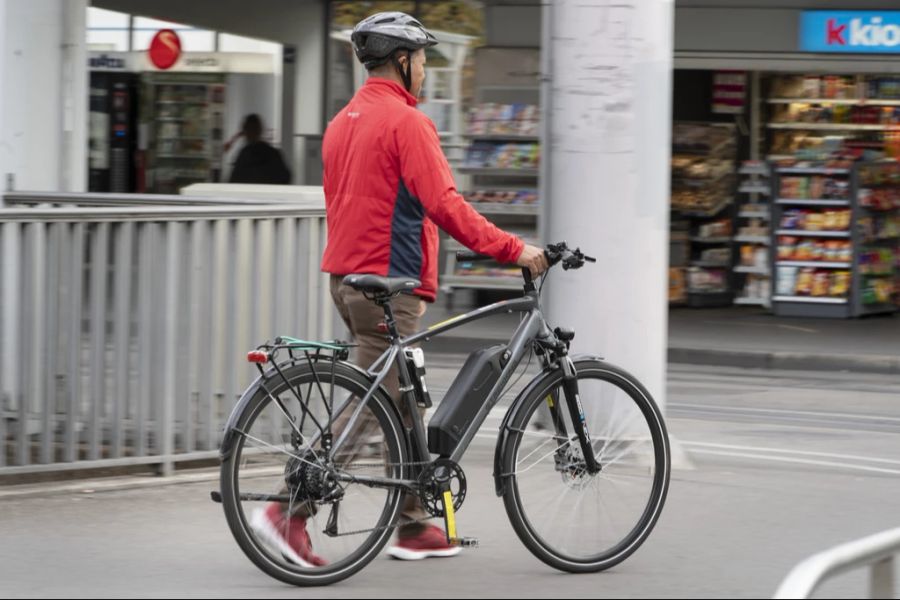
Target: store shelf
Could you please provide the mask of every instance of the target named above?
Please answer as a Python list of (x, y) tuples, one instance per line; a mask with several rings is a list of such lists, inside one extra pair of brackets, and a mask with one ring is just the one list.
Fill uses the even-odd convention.
[(762, 275), (767, 276), (771, 274), (768, 268), (763, 268), (751, 266), (738, 265), (732, 270), (737, 273), (750, 274)]
[(199, 140), (206, 141), (210, 139), (208, 137), (200, 136), (157, 136), (157, 141), (197, 141)]
[(766, 211), (741, 210), (738, 215), (741, 218), (757, 218), (769, 220), (770, 216), (770, 212)]
[(743, 166), (738, 171), (739, 174), (744, 175), (753, 176), (753, 175), (766, 177), (770, 175), (770, 171), (769, 167), (765, 164), (759, 164), (761, 165)]
[(807, 261), (795, 261), (785, 260), (783, 261), (777, 261), (777, 266), (794, 267), (800, 267), (804, 268), (809, 267), (827, 269), (850, 269), (853, 265), (848, 262)]
[(444, 287), (510, 290), (523, 288), (524, 282), (520, 277), (494, 276), (474, 276), (446, 275), (441, 278), (440, 284)]
[(848, 304), (848, 298), (821, 297), (783, 296), (774, 296), (772, 301), (779, 302), (804, 303), (821, 304)]
[(777, 198), (774, 203), (781, 205), (817, 206), (842, 207), (849, 207), (851, 203), (849, 200), (832, 199), (805, 199)]
[(695, 243), (712, 244), (730, 244), (732, 240), (730, 237), (713, 237), (709, 238), (695, 237), (691, 237), (690, 240)]
[(158, 122), (184, 122), (189, 120), (183, 117), (167, 117), (157, 116), (154, 120)]
[(812, 231), (785, 229), (780, 229), (776, 231), (776, 235), (807, 237), (817, 237), (840, 238), (850, 238), (851, 236), (850, 231)]
[(900, 100), (890, 99), (860, 98), (835, 99), (819, 98), (771, 98), (766, 101), (770, 104), (792, 104), (796, 103), (805, 104), (823, 104), (846, 105), (861, 105), (884, 106), (900, 106)]
[(823, 123), (767, 123), (768, 129), (787, 130), (804, 130), (827, 131), (877, 131), (900, 130), (900, 124), (845, 124)]
[(741, 297), (734, 299), (734, 304), (739, 305), (766, 306), (770, 303), (767, 298), (757, 298)]
[(727, 269), (731, 267), (730, 263), (724, 263), (708, 261), (691, 261), (690, 265), (694, 267), (713, 269)]
[(672, 207), (673, 211), (688, 217), (707, 218), (711, 218), (720, 214), (723, 210), (731, 205), (733, 201), (729, 198), (725, 199), (712, 209), (707, 211), (702, 211)]
[(540, 142), (540, 137), (536, 135), (504, 134), (466, 134), (461, 137), (468, 139), (479, 141), (501, 142), (505, 141), (512, 142)]
[(492, 176), (521, 177), (537, 177), (539, 173), (538, 169), (518, 168), (503, 168), (481, 167), (468, 167), (464, 166), (457, 169), (460, 173), (466, 174)]
[(157, 100), (156, 103), (158, 105), (208, 105), (210, 102), (205, 100), (201, 101), (190, 101), (168, 100)]
[(768, 236), (740, 235), (734, 237), (734, 241), (739, 243), (756, 244), (760, 244), (767, 245), (771, 242)]
[(775, 170), (780, 174), (812, 174), (835, 175), (849, 175), (850, 170), (846, 168), (811, 167), (779, 167)]
[(482, 214), (499, 215), (539, 215), (542, 207), (538, 204), (517, 204), (495, 203), (486, 202), (482, 203), (470, 202), (471, 206), (477, 211)]
[(688, 147), (673, 145), (672, 154), (676, 155), (680, 154), (685, 155), (698, 155), (703, 156), (710, 155), (714, 155), (719, 153), (729, 146), (735, 144), (734, 139), (726, 139), (718, 145), (714, 147), (701, 148), (693, 147)]
[(209, 155), (201, 155), (179, 154), (158, 153), (155, 158), (174, 159), (197, 160), (209, 160)]
[(738, 192), (741, 193), (762, 194), (767, 195), (771, 194), (771, 190), (769, 186), (760, 184), (754, 185), (743, 184), (738, 188)]

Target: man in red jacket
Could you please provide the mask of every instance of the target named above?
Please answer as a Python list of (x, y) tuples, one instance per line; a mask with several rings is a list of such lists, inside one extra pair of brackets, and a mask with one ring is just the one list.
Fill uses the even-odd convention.
[[(421, 287), (391, 301), (400, 335), (416, 333), (427, 302), (436, 300), (439, 226), (466, 247), (502, 262), (528, 267), (536, 277), (548, 267), (542, 249), (524, 244), (520, 239), (497, 228), (471, 207), (457, 191), (452, 173), (441, 148), (433, 121), (415, 107), (424, 81), (425, 48), (438, 42), (417, 20), (403, 13), (391, 12), (372, 15), (355, 26), (351, 39), (357, 56), (370, 73), (368, 81), (328, 126), (323, 143), (324, 181), (328, 234), (321, 270), (331, 274), (331, 293), (340, 314), (358, 343), (355, 362), (366, 369), (389, 347), (384, 334), (378, 328), (385, 316), (381, 308), (341, 281), (348, 274), (371, 274), (421, 280)], [(407, 560), (456, 555), (461, 548), (449, 546), (442, 529), (421, 523), (429, 516), (415, 496), (406, 496), (398, 542), (388, 550), (393, 557)], [(303, 562), (314, 566), (322, 563), (310, 546), (308, 537), (299, 536), (300, 543), (288, 542)], [(389, 374), (384, 384), (403, 413), (396, 372)], [(293, 529), (305, 531), (305, 520), (295, 515)], [(283, 518), (277, 508), (269, 508), (275, 521)], [(408, 426), (412, 417), (403, 414)]]

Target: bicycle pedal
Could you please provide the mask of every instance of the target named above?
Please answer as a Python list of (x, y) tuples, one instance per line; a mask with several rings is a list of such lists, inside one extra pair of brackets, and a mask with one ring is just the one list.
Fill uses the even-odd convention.
[(477, 538), (467, 537), (461, 538), (451, 538), (449, 543), (453, 546), (457, 546), (467, 548), (476, 548), (479, 546), (479, 542)]

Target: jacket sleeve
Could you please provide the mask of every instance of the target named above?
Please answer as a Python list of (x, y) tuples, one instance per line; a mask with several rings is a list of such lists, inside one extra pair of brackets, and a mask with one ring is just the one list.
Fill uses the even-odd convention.
[(423, 113), (417, 113), (405, 120), (396, 132), (396, 142), (399, 153), (400, 173), (402, 180), (412, 195), (419, 200), (428, 216), (442, 229), (463, 245), (479, 253), (488, 255), (503, 263), (513, 263), (518, 259), (524, 247), (524, 242), (517, 237), (499, 229), (473, 208), (457, 191), (450, 167), (443, 153), (435, 126)]

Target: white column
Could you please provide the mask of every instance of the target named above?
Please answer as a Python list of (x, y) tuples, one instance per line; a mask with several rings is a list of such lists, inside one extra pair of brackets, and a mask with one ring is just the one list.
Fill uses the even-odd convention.
[(547, 303), (552, 323), (576, 328), (573, 352), (597, 354), (633, 373), (643, 382), (660, 405), (664, 405), (667, 343), (667, 282), (669, 210), (669, 180), (674, 6), (672, 0), (556, 0), (545, 5), (542, 35), (546, 74), (542, 101), (546, 126), (542, 171), (546, 202), (544, 235), (547, 242), (566, 240), (599, 260), (575, 272), (554, 272), (549, 281)]
[(89, 81), (86, 24), (87, 0), (62, 0), (61, 7), (63, 13), (61, 54), (61, 74), (62, 149), (60, 191), (77, 192), (87, 191), (88, 112)]

